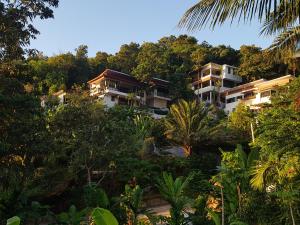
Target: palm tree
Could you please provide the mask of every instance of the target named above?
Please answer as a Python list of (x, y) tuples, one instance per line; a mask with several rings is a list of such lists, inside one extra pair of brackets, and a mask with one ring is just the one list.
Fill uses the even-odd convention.
[(174, 180), (171, 174), (164, 172), (161, 179), (158, 180), (157, 186), (163, 198), (171, 205), (170, 214), (171, 217), (168, 221), (170, 225), (180, 225), (187, 224), (186, 221), (184, 214), (193, 201), (187, 197), (184, 195), (184, 191), (188, 186), (192, 178), (192, 174), (186, 178), (179, 177)]
[(292, 223), (294, 225), (296, 224), (295, 221), (293, 209), (293, 205), (297, 204), (299, 201), (299, 175), (300, 167), (299, 165), (300, 157), (298, 154), (290, 153), (284, 154), (274, 154), (270, 155), (267, 159), (262, 159), (258, 161), (257, 165), (253, 168), (252, 173), (252, 178), (250, 182), (253, 188), (262, 191), (264, 189), (268, 192), (278, 197), (282, 202), (282, 203), (288, 207)]
[(249, 22), (254, 19), (259, 19), (259, 21), (263, 23), (261, 34), (270, 35), (278, 34), (270, 48), (270, 50), (274, 50), (295, 51), (296, 45), (300, 38), (300, 0), (291, 0), (287, 1), (277, 0), (241, 0), (201, 0), (188, 10), (184, 15), (179, 23), (179, 27), (184, 27), (191, 31), (192, 30), (200, 29), (209, 23), (211, 27), (222, 24), (229, 19), (232, 23), (236, 19), (239, 21)]
[(187, 157), (191, 154), (193, 144), (200, 139), (206, 138), (209, 132), (209, 127), (208, 127), (210, 119), (208, 115), (210, 108), (205, 107), (204, 103), (199, 103), (199, 104), (195, 101), (188, 102), (184, 100), (179, 100), (178, 104), (173, 104), (170, 109), (169, 119), (168, 117), (165, 122), (166, 127), (166, 131), (165, 133), (168, 139), (182, 146)]

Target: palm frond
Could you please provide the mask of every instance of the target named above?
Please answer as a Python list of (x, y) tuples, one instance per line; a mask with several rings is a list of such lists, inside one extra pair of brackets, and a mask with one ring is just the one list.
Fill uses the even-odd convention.
[(289, 28), (278, 35), (275, 39), (272, 44), (268, 49), (268, 51), (275, 51), (279, 52), (279, 54), (282, 54), (282, 52), (286, 52), (291, 50), (295, 50), (296, 48), (297, 42), (299, 42), (300, 38), (300, 26), (295, 26), (297, 27), (293, 27)]
[(272, 13), (269, 18), (266, 19), (263, 24), (260, 34), (263, 35), (271, 35), (279, 33), (285, 31), (287, 28), (295, 26), (300, 16), (300, 11), (299, 9), (300, 5), (300, 1), (297, 1), (295, 6), (292, 5), (284, 9), (284, 5), (280, 5), (276, 10), (276, 13)]
[(257, 190), (258, 190), (262, 191), (265, 185), (265, 181), (267, 174), (268, 171), (273, 167), (273, 163), (269, 161), (262, 164), (261, 163), (257, 165), (252, 169), (251, 174), (253, 176), (251, 180), (250, 179), (250, 183), (252, 187), (253, 188)]
[[(245, 21), (243, 22), (248, 22), (258, 17), (259, 21), (268, 21), (271, 16), (277, 17), (278, 13), (284, 13), (286, 14), (295, 11), (294, 7), (299, 6), (299, 0), (290, 0), (286, 1), (278, 0), (202, 0), (196, 4), (187, 11), (179, 22), (178, 26), (182, 28), (186, 28), (187, 30), (192, 31), (201, 28), (209, 23), (211, 27), (222, 24), (227, 20), (231, 20), (231, 24), (237, 18), (239, 23), (241, 19)], [(279, 5), (283, 9), (278, 12)]]

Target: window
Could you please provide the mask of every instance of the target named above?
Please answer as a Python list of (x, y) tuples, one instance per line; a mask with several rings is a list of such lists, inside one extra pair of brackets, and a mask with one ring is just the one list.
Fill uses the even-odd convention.
[(269, 97), (271, 95), (271, 91), (265, 91), (261, 93), (261, 98), (265, 97)]
[(168, 97), (168, 90), (163, 88), (157, 88), (157, 96), (166, 97)]
[(225, 80), (224, 78), (223, 83), (223, 87), (225, 87), (230, 88), (235, 87), (235, 82), (229, 80)]
[(230, 75), (232, 72), (232, 68), (231, 67), (227, 67), (227, 71)]
[(108, 83), (109, 88), (116, 88), (117, 84), (117, 82), (109, 80)]
[(114, 102), (115, 100), (115, 96), (111, 96), (111, 101)]
[(248, 92), (244, 94), (244, 98), (250, 98), (254, 97), (254, 93), (252, 92)]
[(202, 88), (210, 86), (210, 82), (208, 81), (206, 81), (202, 83)]
[(236, 98), (235, 100), (235, 97), (231, 98), (230, 98), (226, 100), (226, 103), (231, 103), (235, 102)]
[(237, 100), (242, 99), (243, 99), (243, 98), (242, 94), (241, 96), (237, 96), (236, 98)]

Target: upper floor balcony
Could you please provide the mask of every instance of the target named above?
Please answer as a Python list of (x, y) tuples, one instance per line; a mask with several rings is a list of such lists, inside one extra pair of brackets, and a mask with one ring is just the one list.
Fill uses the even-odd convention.
[(237, 68), (235, 67), (224, 64), (225, 65), (220, 65), (213, 63), (209, 63), (202, 68), (201, 73), (197, 76), (195, 76), (193, 82), (194, 82), (200, 79), (200, 78), (204, 78), (209, 76), (213, 78), (225, 79), (234, 81), (238, 83), (242, 82), (242, 78), (236, 74), (236, 72)]
[(165, 91), (157, 89), (155, 89), (153, 90), (148, 93), (147, 94), (147, 98), (159, 98), (169, 101), (171, 100), (169, 96), (169, 93)]
[(90, 95), (93, 96), (95, 95), (102, 96), (100, 95), (111, 94), (126, 97), (131, 97), (131, 96), (137, 99), (140, 99), (144, 97), (144, 92), (127, 88), (128, 87), (94, 87), (90, 89)]

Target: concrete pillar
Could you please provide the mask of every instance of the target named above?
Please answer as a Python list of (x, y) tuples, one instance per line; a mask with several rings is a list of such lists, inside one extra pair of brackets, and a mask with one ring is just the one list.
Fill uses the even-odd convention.
[[(200, 98), (202, 102), (203, 100), (203, 98), (202, 93), (201, 91)], [(201, 89), (202, 91), (203, 86), (202, 85), (202, 81), (200, 85), (201, 85), (200, 91)]]

